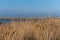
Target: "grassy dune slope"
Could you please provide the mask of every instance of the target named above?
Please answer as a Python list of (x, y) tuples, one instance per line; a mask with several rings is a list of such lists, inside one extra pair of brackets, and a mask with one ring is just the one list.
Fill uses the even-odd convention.
[(28, 18), (27, 21), (26, 18), (24, 22), (12, 22), (5, 24), (0, 25), (0, 40), (60, 40), (60, 18), (40, 18), (36, 19), (32, 19), (34, 20), (30, 19), (32, 21), (28, 21)]

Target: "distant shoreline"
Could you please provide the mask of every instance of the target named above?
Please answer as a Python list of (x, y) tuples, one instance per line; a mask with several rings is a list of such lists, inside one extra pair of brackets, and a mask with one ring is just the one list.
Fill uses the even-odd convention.
[(45, 19), (43, 20), (47, 19), (49, 20), (50, 19), (60, 19), (60, 17), (34, 17), (36, 18), (32, 17), (28, 17), (22, 18), (23, 17), (19, 18), (0, 18), (0, 23), (5, 23), (18, 21), (22, 22), (29, 21), (33, 21), (31, 20), (35, 21)]
[(24, 18), (22, 19), (27, 18), (60, 18), (60, 17), (0, 17), (0, 19), (17, 19)]

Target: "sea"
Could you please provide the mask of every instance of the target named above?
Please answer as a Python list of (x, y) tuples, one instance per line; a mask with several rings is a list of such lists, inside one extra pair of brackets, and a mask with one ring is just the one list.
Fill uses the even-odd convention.
[(5, 23), (13, 21), (11, 20), (7, 20), (3, 19), (2, 21), (0, 18), (0, 23)]
[[(28, 14), (24, 13), (14, 13), (16, 14), (10, 13), (12, 14), (9, 13), (5, 14), (7, 13), (4, 14), (0, 13), (0, 18), (13, 18), (11, 17), (16, 18), (23, 18), (28, 17), (26, 18), (31, 17), (35, 18), (38, 17), (55, 17), (60, 16), (60, 15), (54, 14), (46, 14), (42, 13), (44, 14), (38, 13), (40, 14), (35, 13), (37, 14), (27, 13)], [(0, 22), (4, 23), (11, 22), (13, 20), (0, 20)]]

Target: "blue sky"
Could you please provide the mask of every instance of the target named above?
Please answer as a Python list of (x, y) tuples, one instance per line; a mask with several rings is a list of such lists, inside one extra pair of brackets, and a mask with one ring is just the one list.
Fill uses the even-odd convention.
[(46, 14), (54, 14), (58, 13), (59, 15), (60, 9), (60, 0), (0, 0), (0, 16), (2, 16), (10, 14), (10, 15), (13, 14), (19, 14), (23, 13), (24, 14), (26, 13), (31, 14), (29, 13), (38, 14), (43, 14), (41, 13)]

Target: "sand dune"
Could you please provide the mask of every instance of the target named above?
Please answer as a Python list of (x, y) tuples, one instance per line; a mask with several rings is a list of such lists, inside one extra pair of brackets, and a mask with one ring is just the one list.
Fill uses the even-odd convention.
[(29, 20), (27, 19), (24, 19), (26, 20), (21, 22), (21, 21), (7, 23), (5, 24), (1, 24), (0, 27), (0, 40), (60, 40), (60, 18), (36, 18), (32, 19), (29, 19), (31, 21), (27, 21)]

